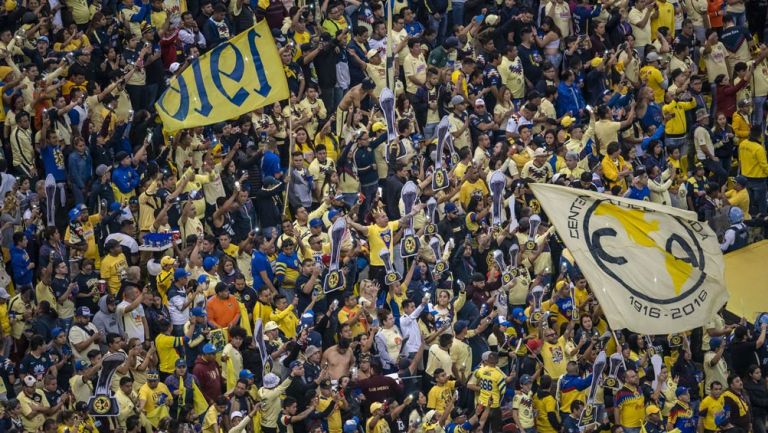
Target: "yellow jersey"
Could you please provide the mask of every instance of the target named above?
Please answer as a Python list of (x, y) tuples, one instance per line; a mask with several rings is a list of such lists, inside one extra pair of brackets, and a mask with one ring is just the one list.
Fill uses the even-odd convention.
[(427, 408), (434, 409), (438, 412), (443, 412), (446, 406), (446, 402), (452, 400), (456, 382), (449, 380), (443, 385), (439, 385), (435, 384), (429, 391), (427, 399)]
[(166, 373), (173, 373), (175, 370), (175, 363), (180, 357), (177, 348), (183, 348), (183, 337), (177, 337), (161, 334), (155, 338), (155, 344), (159, 360), (159, 371)]
[(381, 227), (376, 224), (369, 225), (367, 239), (369, 244), (370, 258), (370, 266), (376, 266), (383, 267), (384, 263), (379, 254), (382, 249), (388, 249), (390, 253), (390, 257), (393, 258), (394, 254), (393, 248), (394, 244), (394, 234), (399, 228), (399, 221), (389, 221), (385, 227)]
[(553, 378), (558, 378), (566, 373), (566, 366), (567, 362), (565, 349), (566, 341), (564, 337), (560, 336), (555, 344), (552, 344), (545, 341), (542, 347), (541, 353), (543, 360), (544, 368), (545, 372)]
[(548, 393), (541, 397), (537, 395), (533, 398), (534, 409), (536, 416), (536, 427), (537, 433), (558, 433), (552, 425), (548, 417), (548, 413), (553, 413), (559, 417), (556, 402), (554, 398), (551, 394)]
[(705, 430), (713, 431), (717, 429), (715, 422), (715, 418), (718, 413), (724, 410), (724, 402), (722, 396), (714, 399), (711, 395), (704, 398), (701, 402), (699, 409), (699, 415), (703, 417), (703, 426)]
[[(337, 404), (334, 409), (325, 419), (328, 433), (342, 433), (342, 421), (339, 407)], [(316, 412), (322, 412), (327, 409), (330, 404), (334, 402), (332, 398), (319, 397)]]
[(495, 408), (499, 408), (501, 400), (506, 392), (506, 375), (497, 367), (484, 366), (477, 369), (474, 375), (480, 388), (478, 398), (478, 402), (486, 407)]

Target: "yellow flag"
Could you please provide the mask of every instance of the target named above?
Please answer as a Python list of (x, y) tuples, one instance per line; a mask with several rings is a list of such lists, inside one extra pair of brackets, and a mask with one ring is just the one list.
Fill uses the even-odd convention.
[(250, 29), (219, 45), (190, 64), (182, 73), (171, 80), (169, 87), (161, 96), (155, 105), (167, 132), (197, 126), (203, 126), (235, 118), (263, 106), (289, 98), (289, 92), (287, 82), (278, 50), (266, 21), (262, 20)]
[(578, 267), (588, 281), (613, 329), (625, 328), (632, 331), (652, 335), (682, 332), (705, 325), (726, 302), (728, 297), (724, 282), (724, 262), (716, 236), (708, 224), (697, 221), (695, 213), (658, 204), (548, 184), (531, 184), (531, 189), (575, 260)]
[(209, 406), (206, 401), (205, 398), (197, 385), (193, 382), (193, 409), (196, 417), (203, 415), (207, 410)]

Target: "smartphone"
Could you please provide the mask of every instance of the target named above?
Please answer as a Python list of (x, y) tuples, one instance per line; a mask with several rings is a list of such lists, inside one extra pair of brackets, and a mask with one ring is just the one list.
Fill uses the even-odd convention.
[(485, 17), (485, 14), (481, 14), (477, 16), (476, 15), (475, 19), (478, 24), (482, 23)]

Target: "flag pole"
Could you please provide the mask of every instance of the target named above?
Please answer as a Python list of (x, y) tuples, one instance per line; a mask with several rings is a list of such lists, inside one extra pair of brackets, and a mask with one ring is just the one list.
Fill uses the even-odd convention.
[(394, 11), (394, 0), (387, 0), (387, 33), (386, 37), (387, 45), (386, 51), (387, 55), (386, 57), (387, 77), (387, 86), (394, 91), (395, 89), (394, 55), (393, 50), (392, 32), (393, 22), (392, 22)]
[(292, 154), (294, 150), (293, 124), (292, 119), (293, 106), (291, 101), (292, 99), (289, 95), (288, 104), (288, 128), (289, 160), (286, 175), (286, 188), (284, 194), (285, 197), (283, 211), (283, 215), (288, 218), (291, 218), (289, 206), (289, 193), (288, 193), (292, 179), (291, 174)]

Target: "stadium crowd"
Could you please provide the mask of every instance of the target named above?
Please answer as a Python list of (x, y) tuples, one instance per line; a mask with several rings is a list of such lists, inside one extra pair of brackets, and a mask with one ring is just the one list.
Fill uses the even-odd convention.
[[(291, 0), (5, 0), (0, 11), (0, 119), (3, 123), (0, 190), (0, 433), (190, 432), (267, 433), (592, 433), (765, 433), (768, 408), (766, 318), (738, 318), (721, 311), (706, 324), (683, 335), (642, 335), (609, 327), (599, 303), (530, 189), (531, 183), (551, 183), (689, 210), (714, 230), (726, 254), (765, 237), (768, 215), (765, 105), (768, 94), (768, 46), (763, 45), (768, 3), (756, 0), (408, 0), (295, 1)], [(220, 123), (169, 132), (157, 114), (155, 101), (199, 57), (260, 21), (267, 20), (283, 64), (291, 98)], [(348, 224), (338, 243), (343, 289), (326, 293), (323, 287), (331, 261), (331, 226), (341, 218)], [(490, 177), (499, 170), (505, 176), (505, 212), (503, 228), (491, 223)], [(395, 82), (393, 141), (378, 99), (388, 82)], [(97, 416), (89, 402), (101, 387), (116, 405), (112, 417)], [(402, 258), (399, 241), (410, 227), (422, 242), (416, 256)], [(505, 283), (493, 251), (511, 251), (514, 279)], [(436, 160), (448, 169), (448, 188), (433, 191)], [(450, 145), (437, 154), (438, 127), (446, 118)], [(407, 213), (401, 195), (405, 186), (418, 189), (418, 200)], [(602, 351), (612, 360), (593, 378), (594, 362)], [(539, 306), (531, 292), (545, 287)], [(593, 422), (580, 422), (586, 409)]]

